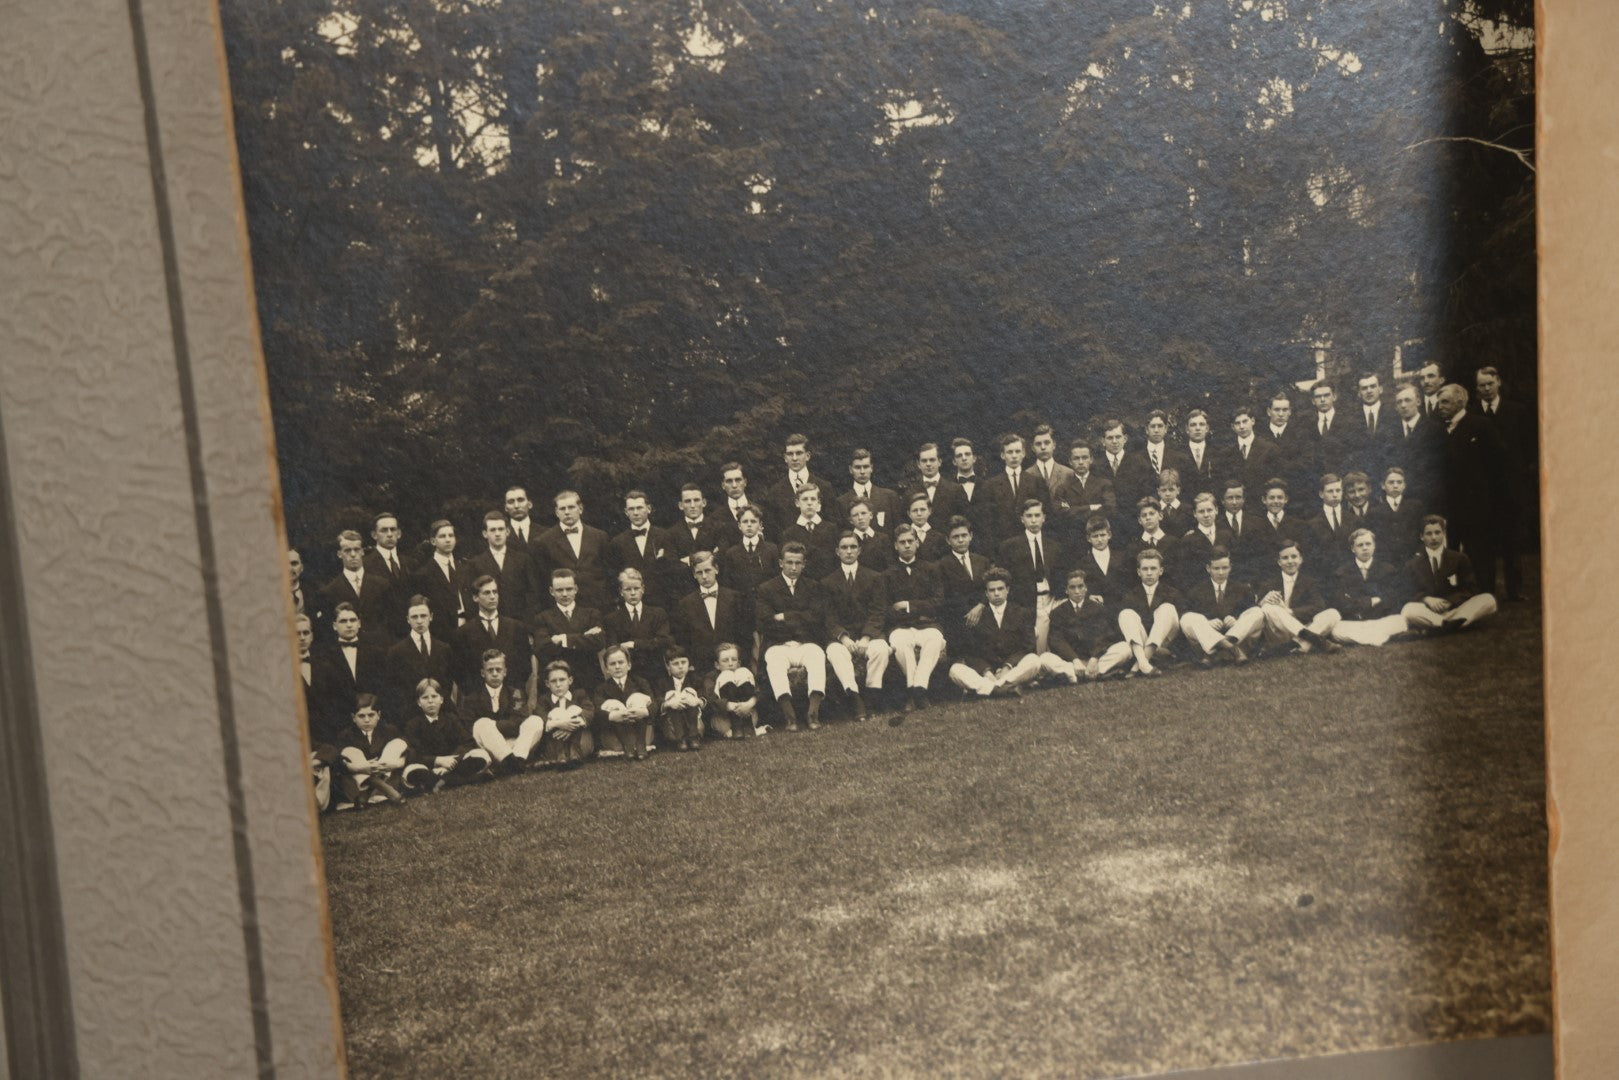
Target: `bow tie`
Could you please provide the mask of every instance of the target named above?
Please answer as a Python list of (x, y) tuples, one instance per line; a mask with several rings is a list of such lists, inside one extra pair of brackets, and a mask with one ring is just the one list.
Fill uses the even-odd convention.
[(573, 527), (569, 527), (562, 530), (565, 535), (574, 535), (580, 533), (580, 526), (575, 526)]
[(636, 536), (645, 536), (649, 534), (649, 528), (643, 527), (641, 528), (632, 528), (632, 534)]
[(356, 649), (358, 644), (357, 642), (348, 642), (346, 643), (341, 643), (340, 647), (344, 649)]
[(936, 487), (940, 478), (934, 477), (932, 478), (925, 478), (924, 481), (925, 486), (932, 487)]
[(705, 599), (717, 597), (719, 591), (717, 588), (712, 590), (701, 590), (701, 597)]
[(975, 482), (975, 475), (970, 473), (968, 474), (958, 474), (956, 479), (958, 483)]

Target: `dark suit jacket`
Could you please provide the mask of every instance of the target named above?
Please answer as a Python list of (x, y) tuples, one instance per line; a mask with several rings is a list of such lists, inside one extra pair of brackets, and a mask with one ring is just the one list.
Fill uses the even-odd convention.
[(1215, 490), (1225, 479), (1222, 469), (1223, 455), (1211, 437), (1204, 442), (1201, 465), (1194, 458), (1190, 444), (1185, 444), (1176, 450), (1177, 461), (1176, 466), (1180, 474), (1182, 498), (1188, 501), (1199, 492), (1212, 492), (1218, 498), (1222, 492)]
[(1074, 604), (1065, 597), (1051, 609), (1047, 649), (1065, 661), (1085, 661), (1098, 657), (1112, 644), (1120, 639), (1116, 616), (1098, 596), (1088, 596), (1081, 608), (1076, 611)]
[[(931, 503), (930, 525), (936, 530), (947, 530), (950, 517), (954, 515), (967, 516), (969, 521), (973, 520), (965, 493), (959, 484), (941, 474), (934, 490), (934, 497)], [(917, 493), (926, 493), (927, 487), (919, 476), (909, 487), (901, 501), (901, 509), (898, 523), (905, 523), (909, 520), (906, 512), (911, 496)], [(978, 532), (975, 522), (975, 534)]]
[(935, 525), (930, 521), (930, 527), (926, 536), (919, 546), (916, 559), (921, 562), (934, 562), (949, 554), (949, 547), (945, 537), (946, 533), (943, 528)]
[[(391, 741), (405, 738), (400, 728), (385, 720), (380, 722), (368, 737), (350, 722), (339, 735), (336, 746), (340, 752), (347, 749), (356, 749), (368, 760), (376, 758)], [(409, 751), (407, 742), (406, 758), (408, 763)]]
[[(1093, 474), (1109, 480), (1114, 488), (1117, 503), (1116, 522), (1134, 525), (1136, 518), (1136, 501), (1148, 495), (1156, 496), (1158, 491), (1158, 477), (1142, 450), (1128, 449), (1123, 453), (1119, 468), (1114, 471), (1104, 450), (1098, 449), (1093, 456)], [(1117, 523), (1114, 531), (1120, 531)]]
[[(1150, 544), (1143, 537), (1138, 529), (1128, 540), (1121, 552), (1129, 569), (1129, 578), (1131, 585), (1140, 581), (1135, 572), (1137, 555), (1150, 546), (1156, 549), (1162, 557), (1165, 581), (1172, 581), (1179, 572), (1181, 556), (1177, 540), (1166, 532), (1160, 540)], [(1117, 598), (1109, 597), (1110, 602)]]
[[(606, 701), (615, 700), (627, 704), (627, 698), (636, 693), (644, 693), (652, 700), (649, 709), (648, 723), (659, 714), (661, 703), (661, 695), (653, 693), (651, 682), (632, 673), (625, 678), (625, 685), (622, 689), (610, 678), (606, 679), (596, 688), (593, 698), (596, 705), (595, 724), (605, 722), (607, 714), (602, 706)], [(660, 661), (659, 675), (665, 674)]]
[(1194, 612), (1211, 619), (1221, 619), (1238, 615), (1255, 605), (1256, 601), (1252, 588), (1245, 583), (1232, 579), (1227, 581), (1224, 591), (1217, 602), (1212, 579), (1204, 572), (1196, 582), (1190, 584), (1182, 593), (1182, 604), (1177, 610), (1183, 615), (1189, 612)]
[(970, 578), (953, 552), (933, 563), (942, 592), (939, 602), (939, 620), (948, 633), (959, 630), (966, 612), (985, 599), (983, 577), (992, 567), (991, 559), (976, 553), (968, 554), (973, 570)]
[(1178, 584), (1183, 588), (1188, 587), (1200, 579), (1207, 580), (1206, 566), (1215, 544), (1223, 545), (1231, 552), (1234, 563), (1237, 558), (1233, 549), (1234, 538), (1229, 531), (1220, 527), (1218, 522), (1215, 529), (1215, 541), (1211, 543), (1202, 531), (1195, 526), (1182, 534), (1176, 545), (1176, 554), (1179, 578)]
[[(1018, 486), (1015, 492), (1004, 468), (998, 469), (992, 474), (980, 480), (976, 493), (978, 500), (984, 504), (983, 526), (995, 543), (1022, 531), (1022, 503), (1033, 498), (1049, 509), (1051, 496), (1046, 484), (1036, 471), (1026, 466), (1020, 469)], [(944, 528), (947, 523), (940, 523), (939, 527)]]
[(774, 543), (760, 539), (754, 552), (750, 554), (741, 540), (728, 548), (720, 555), (720, 583), (735, 589), (750, 601), (760, 583), (779, 573), (780, 548)]
[(433, 628), (438, 634), (453, 634), (457, 626), (457, 613), (458, 603), (470, 612), (475, 606), (466, 595), (466, 588), (470, 579), (466, 576), (467, 561), (459, 558), (454, 559), (455, 570), (451, 577), (447, 577), (434, 557), (423, 559), (417, 567), (411, 583), (411, 592), (423, 595), (427, 598), (433, 617)]
[(693, 661), (694, 670), (708, 671), (712, 666), (719, 643), (729, 642), (737, 645), (744, 661), (752, 655), (753, 614), (742, 593), (721, 585), (716, 598), (715, 622), (711, 625), (704, 599), (698, 591), (682, 597), (677, 606), (674, 621), (674, 635), (687, 649)]
[(1088, 544), (1074, 565), (1086, 572), (1087, 587), (1090, 593), (1103, 599), (1110, 607), (1114, 607), (1125, 591), (1138, 581), (1133, 560), (1127, 559), (1122, 551), (1116, 547), (1110, 548), (1109, 568), (1105, 573), (1095, 558), (1094, 549)]
[(1313, 507), (1317, 514), (1307, 522), (1313, 533), (1312, 549), (1305, 552), (1306, 558), (1312, 563), (1314, 571), (1329, 580), (1349, 557), (1348, 538), (1353, 529), (1360, 527), (1349, 520), (1351, 516), (1346, 505), (1339, 505), (1338, 524), (1336, 531), (1330, 527), (1323, 504), (1315, 503)]
[(390, 642), (398, 638), (401, 628), (394, 619), (395, 611), (392, 586), (387, 575), (367, 572), (362, 575), (362, 594), (357, 594), (346, 576), (342, 572), (326, 584), (322, 591), (322, 611), (329, 625), (334, 615), (336, 604), (346, 601), (354, 605), (361, 620), (362, 629), (373, 641)]
[(1391, 509), (1385, 497), (1380, 495), (1372, 503), (1371, 526), (1377, 538), (1380, 553), (1386, 557), (1403, 560), (1420, 548), (1421, 519), (1426, 513), (1423, 502), (1409, 495), (1403, 497), (1398, 510)]
[(1180, 450), (1166, 441), (1164, 442), (1160, 468), (1153, 468), (1149, 447), (1145, 445), (1138, 451), (1141, 463), (1145, 470), (1145, 476), (1150, 476), (1150, 490), (1141, 494), (1157, 495), (1163, 469), (1175, 469), (1180, 477), (1184, 493), (1196, 494), (1195, 489), (1188, 486), (1188, 472), (1191, 468), (1190, 458), (1184, 458)]
[[(648, 601), (663, 607), (671, 595), (682, 595), (686, 584), (693, 583), (689, 567), (678, 562), (680, 555), (673, 551), (665, 530), (649, 524), (644, 555), (631, 528), (624, 530), (610, 539), (608, 549), (608, 569), (610, 580), (616, 581), (618, 573), (625, 569), (635, 569), (641, 573)], [(732, 529), (726, 521), (720, 525), (728, 543)], [(546, 603), (551, 604), (547, 593)]]
[[(905, 520), (905, 515), (898, 492), (893, 489), (873, 485), (866, 501), (870, 504), (874, 515), (873, 528), (891, 531), (899, 521)], [(840, 528), (847, 522), (849, 509), (858, 498), (852, 488), (838, 496), (836, 510)]]
[(1312, 458), (1314, 487), (1318, 489), (1320, 476), (1330, 471), (1341, 475), (1352, 463), (1351, 458), (1355, 443), (1356, 415), (1346, 412), (1340, 402), (1334, 413), (1332, 425), (1324, 436), (1320, 431), (1320, 414), (1312, 409), (1308, 415), (1295, 419), (1293, 423), (1303, 423), (1303, 429)]
[[(537, 604), (536, 582), (532, 561), (526, 552), (507, 545), (504, 568), (497, 564), (493, 555), (487, 551), (469, 560), (466, 565), (466, 581), (469, 592), (473, 581), (484, 575), (495, 577), (498, 583), (501, 610), (512, 612), (525, 619), (529, 617)], [(538, 594), (549, 601), (547, 592)]]
[(468, 724), (450, 701), (444, 700), (437, 720), (430, 720), (412, 703), (403, 727), (403, 734), (408, 746), (406, 762), (418, 764), (431, 768), (434, 758), (451, 755), (459, 756), (477, 747)]
[[(1235, 436), (1222, 442), (1217, 455), (1215, 475), (1212, 479), (1216, 486), (1222, 488), (1227, 480), (1237, 479), (1244, 483), (1246, 498), (1256, 504), (1262, 502), (1264, 484), (1272, 478), (1287, 479), (1288, 465), (1280, 461), (1279, 445), (1275, 440), (1256, 432), (1246, 460), (1242, 455)], [(1223, 491), (1215, 491), (1217, 498), (1223, 496)]]
[(1017, 662), (1034, 651), (1035, 614), (1032, 610), (1009, 601), (1004, 608), (1001, 622), (997, 624), (993, 611), (987, 604), (976, 627), (966, 628), (966, 632), (958, 636), (961, 642), (959, 660), (979, 670), (994, 670)]
[(665, 652), (674, 640), (668, 615), (664, 609), (642, 602), (640, 623), (632, 627), (628, 609), (621, 601), (603, 616), (604, 644), (609, 647), (628, 641), (635, 644), (630, 654), (632, 671), (649, 679), (665, 671)]
[(1428, 597), (1436, 597), (1446, 600), (1454, 606), (1462, 603), (1478, 593), (1476, 580), (1470, 559), (1464, 554), (1448, 548), (1442, 552), (1439, 573), (1435, 575), (1426, 550), (1412, 557), (1406, 565), (1411, 600), (1419, 601)]
[(892, 537), (888, 532), (880, 529), (873, 529), (873, 535), (869, 538), (860, 537), (861, 553), (859, 560), (861, 565), (879, 573), (884, 571), (896, 560)]
[[(532, 642), (538, 668), (543, 672), (545, 665), (555, 660), (564, 660), (570, 664), (576, 681), (600, 673), (596, 655), (606, 645), (602, 615), (598, 610), (575, 604), (570, 619), (553, 603), (535, 612), (532, 629)], [(566, 636), (566, 643), (560, 646), (550, 639), (559, 635)], [(597, 628), (596, 634), (588, 632)]]
[(508, 546), (532, 555), (530, 549), (533, 543), (544, 530), (536, 520), (531, 515), (528, 521), (529, 539), (525, 540), (519, 533), (509, 516), (507, 520), (509, 533)]
[(1399, 465), (1406, 470), (1407, 494), (1431, 503), (1436, 493), (1436, 487), (1441, 481), (1441, 457), (1443, 452), (1444, 430), (1442, 424), (1426, 416), (1418, 416), (1409, 436), (1405, 433), (1403, 422), (1396, 415), (1393, 419), (1385, 451), (1385, 466)]
[[(779, 530), (797, 519), (799, 511), (796, 501), (796, 494), (787, 475), (779, 473), (780, 478), (766, 492), (762, 502), (770, 516), (770, 525)], [(819, 489), (822, 518), (836, 514), (836, 491), (829, 482), (809, 472), (808, 482)]]
[(578, 602), (586, 606), (601, 608), (607, 605), (611, 596), (607, 573), (608, 562), (607, 558), (608, 538), (605, 532), (587, 524), (581, 524), (581, 553), (576, 557), (560, 526), (553, 526), (535, 538), (531, 554), (535, 562), (536, 580), (545, 582), (548, 588), (553, 569), (564, 568), (574, 571), (579, 590)]
[(1075, 545), (1085, 543), (1084, 529), (1086, 520), (1093, 514), (1100, 514), (1107, 517), (1111, 523), (1117, 514), (1117, 499), (1112, 482), (1093, 470), (1083, 481), (1072, 472), (1067, 479), (1052, 488), (1050, 513), (1054, 516), (1054, 526), (1065, 530)]
[[(733, 542), (737, 534), (735, 525), (726, 510), (720, 517), (707, 512), (694, 537), (688, 521), (682, 516), (680, 520), (661, 531), (666, 553), (664, 565), (664, 593), (671, 601), (697, 589), (689, 564), (679, 562), (699, 551), (708, 551), (718, 555), (720, 551)], [(622, 535), (628, 540), (628, 533)]]
[[(1033, 609), (1037, 603), (1039, 581), (1035, 569), (1033, 551), (1021, 524), (1016, 533), (1006, 536), (997, 548), (999, 564), (1011, 573), (1010, 599), (1017, 604)], [(1050, 596), (1059, 597), (1064, 594), (1064, 576), (1069, 566), (1069, 556), (1061, 541), (1042, 530), (1041, 543), (1044, 565), (1044, 576)], [(946, 557), (960, 575), (961, 566), (951, 554)]]
[(1368, 576), (1363, 578), (1357, 563), (1351, 558), (1348, 564), (1339, 569), (1335, 578), (1335, 605), (1345, 619), (1354, 620), (1374, 619), (1398, 613), (1409, 586), (1408, 577), (1396, 568), (1396, 563), (1386, 557), (1375, 556), (1370, 566)]
[(358, 646), (355, 670), (351, 671), (335, 639), (311, 654), (311, 682), (309, 690), (312, 728), (324, 734), (320, 741), (335, 744), (345, 727), (350, 727), (357, 694), (370, 693), (378, 696), (384, 710), (384, 720), (391, 720), (387, 713), (388, 693), (386, 653), (379, 647), (361, 642)]
[(480, 612), (470, 612), (465, 623), (455, 634), (452, 668), (464, 694), (481, 683), (482, 652), (491, 649), (499, 649), (506, 657), (507, 683), (520, 690), (526, 688), (533, 666), (531, 633), (527, 623), (500, 612), (496, 633), (492, 635), (485, 629)]
[[(819, 583), (810, 579), (807, 574), (800, 575), (791, 592), (780, 573), (760, 584), (755, 594), (755, 628), (760, 633), (764, 648), (790, 641), (819, 644), (823, 641), (825, 625), (825, 598)], [(776, 620), (777, 613), (786, 616), (783, 620)]]
[(429, 655), (423, 656), (418, 652), (414, 638), (409, 634), (389, 648), (386, 655), (388, 694), (391, 709), (385, 714), (397, 717), (404, 716), (415, 707), (415, 688), (422, 679), (431, 678), (437, 680), (447, 704), (452, 685), (451, 667), (453, 647), (449, 636), (433, 633), (430, 627), (428, 638)]
[(1496, 426), (1470, 411), (1443, 437), (1443, 495), (1446, 515), (1456, 539), (1465, 547), (1469, 539), (1488, 529), (1494, 516), (1510, 506), (1510, 483), (1505, 452)]
[(1288, 481), (1290, 494), (1298, 502), (1303, 494), (1318, 491), (1320, 474), (1316, 470), (1316, 434), (1309, 430), (1315, 410), (1309, 409), (1309, 418), (1297, 412), (1279, 437), (1273, 432), (1267, 419), (1260, 421), (1256, 433), (1258, 438), (1268, 441), (1275, 450), (1274, 464), (1277, 471), (1272, 474)]
[(387, 621), (388, 636), (395, 639), (407, 631), (406, 614), (408, 607), (408, 601), (413, 592), (411, 583), (417, 564), (404, 550), (395, 548), (395, 557), (400, 568), (397, 574), (390, 571), (380, 552), (374, 549), (366, 553), (363, 565), (367, 581), (374, 575), (387, 584), (390, 600)]
[(846, 635), (854, 639), (884, 636), (884, 616), (887, 595), (883, 573), (856, 565), (855, 581), (851, 584), (847, 579), (845, 570), (841, 565), (820, 581), (826, 597), (826, 625), (824, 641), (829, 642), (839, 640)]
[(807, 552), (803, 577), (819, 580), (827, 574), (838, 562), (835, 552), (838, 534), (843, 530), (836, 526), (823, 515), (821, 521), (812, 533), (795, 519), (780, 530), (781, 545), (795, 541), (804, 545)]
[[(1319, 579), (1306, 569), (1301, 569), (1297, 577), (1289, 608), (1293, 615), (1303, 622), (1308, 623), (1328, 605)], [(1255, 587), (1256, 597), (1262, 599), (1269, 591), (1283, 592), (1283, 581), (1280, 569), (1273, 567), (1272, 572), (1259, 580)]]
[(1161, 529), (1171, 538), (1177, 540), (1188, 530), (1194, 527), (1193, 505), (1183, 496), (1174, 507), (1164, 506), (1160, 516)]
[[(908, 568), (897, 560), (884, 575), (885, 602), (884, 625), (888, 631), (901, 628), (916, 629), (938, 627), (944, 616), (941, 611), (942, 591), (938, 567), (917, 558)], [(895, 611), (894, 605), (902, 602), (908, 603), (909, 607), (907, 611)]]
[(464, 693), (457, 707), (459, 713), (465, 717), (470, 725), (483, 718), (494, 720), (504, 737), (511, 738), (517, 734), (520, 723), (530, 714), (522, 688), (514, 687), (509, 677), (499, 689), (498, 702), (491, 702), (487, 688), (481, 681), (474, 687)]

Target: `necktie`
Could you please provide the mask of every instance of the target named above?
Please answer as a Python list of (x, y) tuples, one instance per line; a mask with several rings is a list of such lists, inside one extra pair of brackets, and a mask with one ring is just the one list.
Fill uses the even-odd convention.
[(1440, 560), (1439, 555), (1435, 554), (1431, 556), (1432, 571), (1436, 579), (1440, 574)]
[(1120, 455), (1109, 455), (1110, 466), (1113, 471), (1117, 473), (1120, 463)]
[(1250, 444), (1246, 443), (1239, 443), (1239, 447), (1244, 460), (1247, 460), (1249, 453)]
[(959, 557), (968, 577), (969, 581), (974, 580), (972, 570), (971, 563), (969, 555), (963, 555)]
[(390, 552), (385, 561), (391, 577), (397, 577), (399, 573), (400, 569), (399, 563), (392, 553)]
[(1369, 566), (1361, 566), (1360, 571), (1362, 575), (1363, 581), (1369, 578)]
[(484, 632), (491, 637), (495, 637), (495, 620), (491, 619), (484, 619), (483, 624)]
[(1216, 583), (1215, 586), (1215, 597), (1217, 604), (1221, 602), (1223, 598), (1223, 585)]
[(852, 585), (855, 580), (855, 572), (853, 569), (846, 571), (846, 581)]
[(1319, 423), (1319, 431), (1321, 435), (1325, 435), (1327, 431), (1328, 427), (1327, 421), (1325, 415), (1323, 414)]
[(1273, 528), (1279, 527), (1281, 519), (1281, 514), (1273, 513), (1269, 515), (1269, 517)]
[(1338, 510), (1335, 508), (1330, 508), (1328, 512), (1331, 530), (1337, 532), (1339, 527)]
[(633, 605), (630, 610), (632, 627), (638, 626), (640, 619), (640, 605)]
[(1014, 492), (1016, 491), (1020, 478), (1020, 470), (1014, 468), (1010, 473), (1011, 486)]
[(1039, 537), (1035, 536), (1032, 541), (1035, 574), (1037, 579), (1045, 577), (1045, 567), (1042, 548)]
[(424, 638), (420, 635), (416, 635), (416, 639), (419, 655), (426, 657), (427, 655), (427, 650)]
[(1368, 429), (1371, 434), (1375, 435), (1376, 431), (1376, 414), (1370, 409), (1366, 409), (1366, 420)]
[(1160, 450), (1155, 446), (1151, 452), (1151, 457), (1153, 466), (1156, 472), (1161, 469), (1161, 463)]
[(816, 524), (814, 521), (806, 522), (806, 529), (811, 535), (815, 532)]

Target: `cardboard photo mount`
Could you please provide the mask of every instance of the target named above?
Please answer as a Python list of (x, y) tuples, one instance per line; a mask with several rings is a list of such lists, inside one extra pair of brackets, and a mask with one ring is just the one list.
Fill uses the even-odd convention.
[[(0, 100), (0, 216), (3, 349), (0, 353), (0, 938), (0, 1005), (6, 1021), (0, 1075), (337, 1076), (345, 1069), (319, 855), (297, 708), (279, 501), (217, 13), (208, 5), (97, 2), (33, 7), (8, 20)], [(1538, 154), (1548, 736), (1556, 1036), (1481, 1040), (1207, 1070), (1206, 1077), (1513, 1077), (1549, 1075), (1553, 1043), (1562, 1077), (1604, 1077), (1619, 1060), (1619, 843), (1619, 752), (1606, 617), (1619, 598), (1599, 541), (1615, 532), (1610, 427), (1619, 396), (1606, 372), (1619, 345), (1619, 212), (1613, 205), (1619, 27), (1599, 0), (1546, 0), (1540, 5)]]

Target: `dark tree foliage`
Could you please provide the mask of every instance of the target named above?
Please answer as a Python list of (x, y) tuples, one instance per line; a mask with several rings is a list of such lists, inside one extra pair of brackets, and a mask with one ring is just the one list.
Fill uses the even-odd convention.
[(714, 488), (722, 460), (769, 468), (787, 432), (809, 433), (834, 477), (854, 442), (869, 445), (892, 480), (923, 438), (980, 437), (1047, 418), (1066, 436), (1089, 433), (1106, 413), (1136, 422), (1152, 407), (1228, 406), (1312, 376), (1320, 357), (1334, 375), (1438, 359), (1465, 381), (1485, 362), (1499, 366), (1517, 397), (1535, 392), (1531, 11), (1527, 0), (1093, 0), (1088, 3), (896, 2), (873, 7), (804, 0), (715, 0), (700, 6), (649, 0), (225, 0), (224, 15), (253, 257), (291, 536), (320, 542), (372, 509), (394, 508), (414, 535), (447, 509), (464, 529), (515, 480), (537, 497), (575, 486), (609, 526), (625, 486), (645, 486), (664, 509), (687, 478)]

